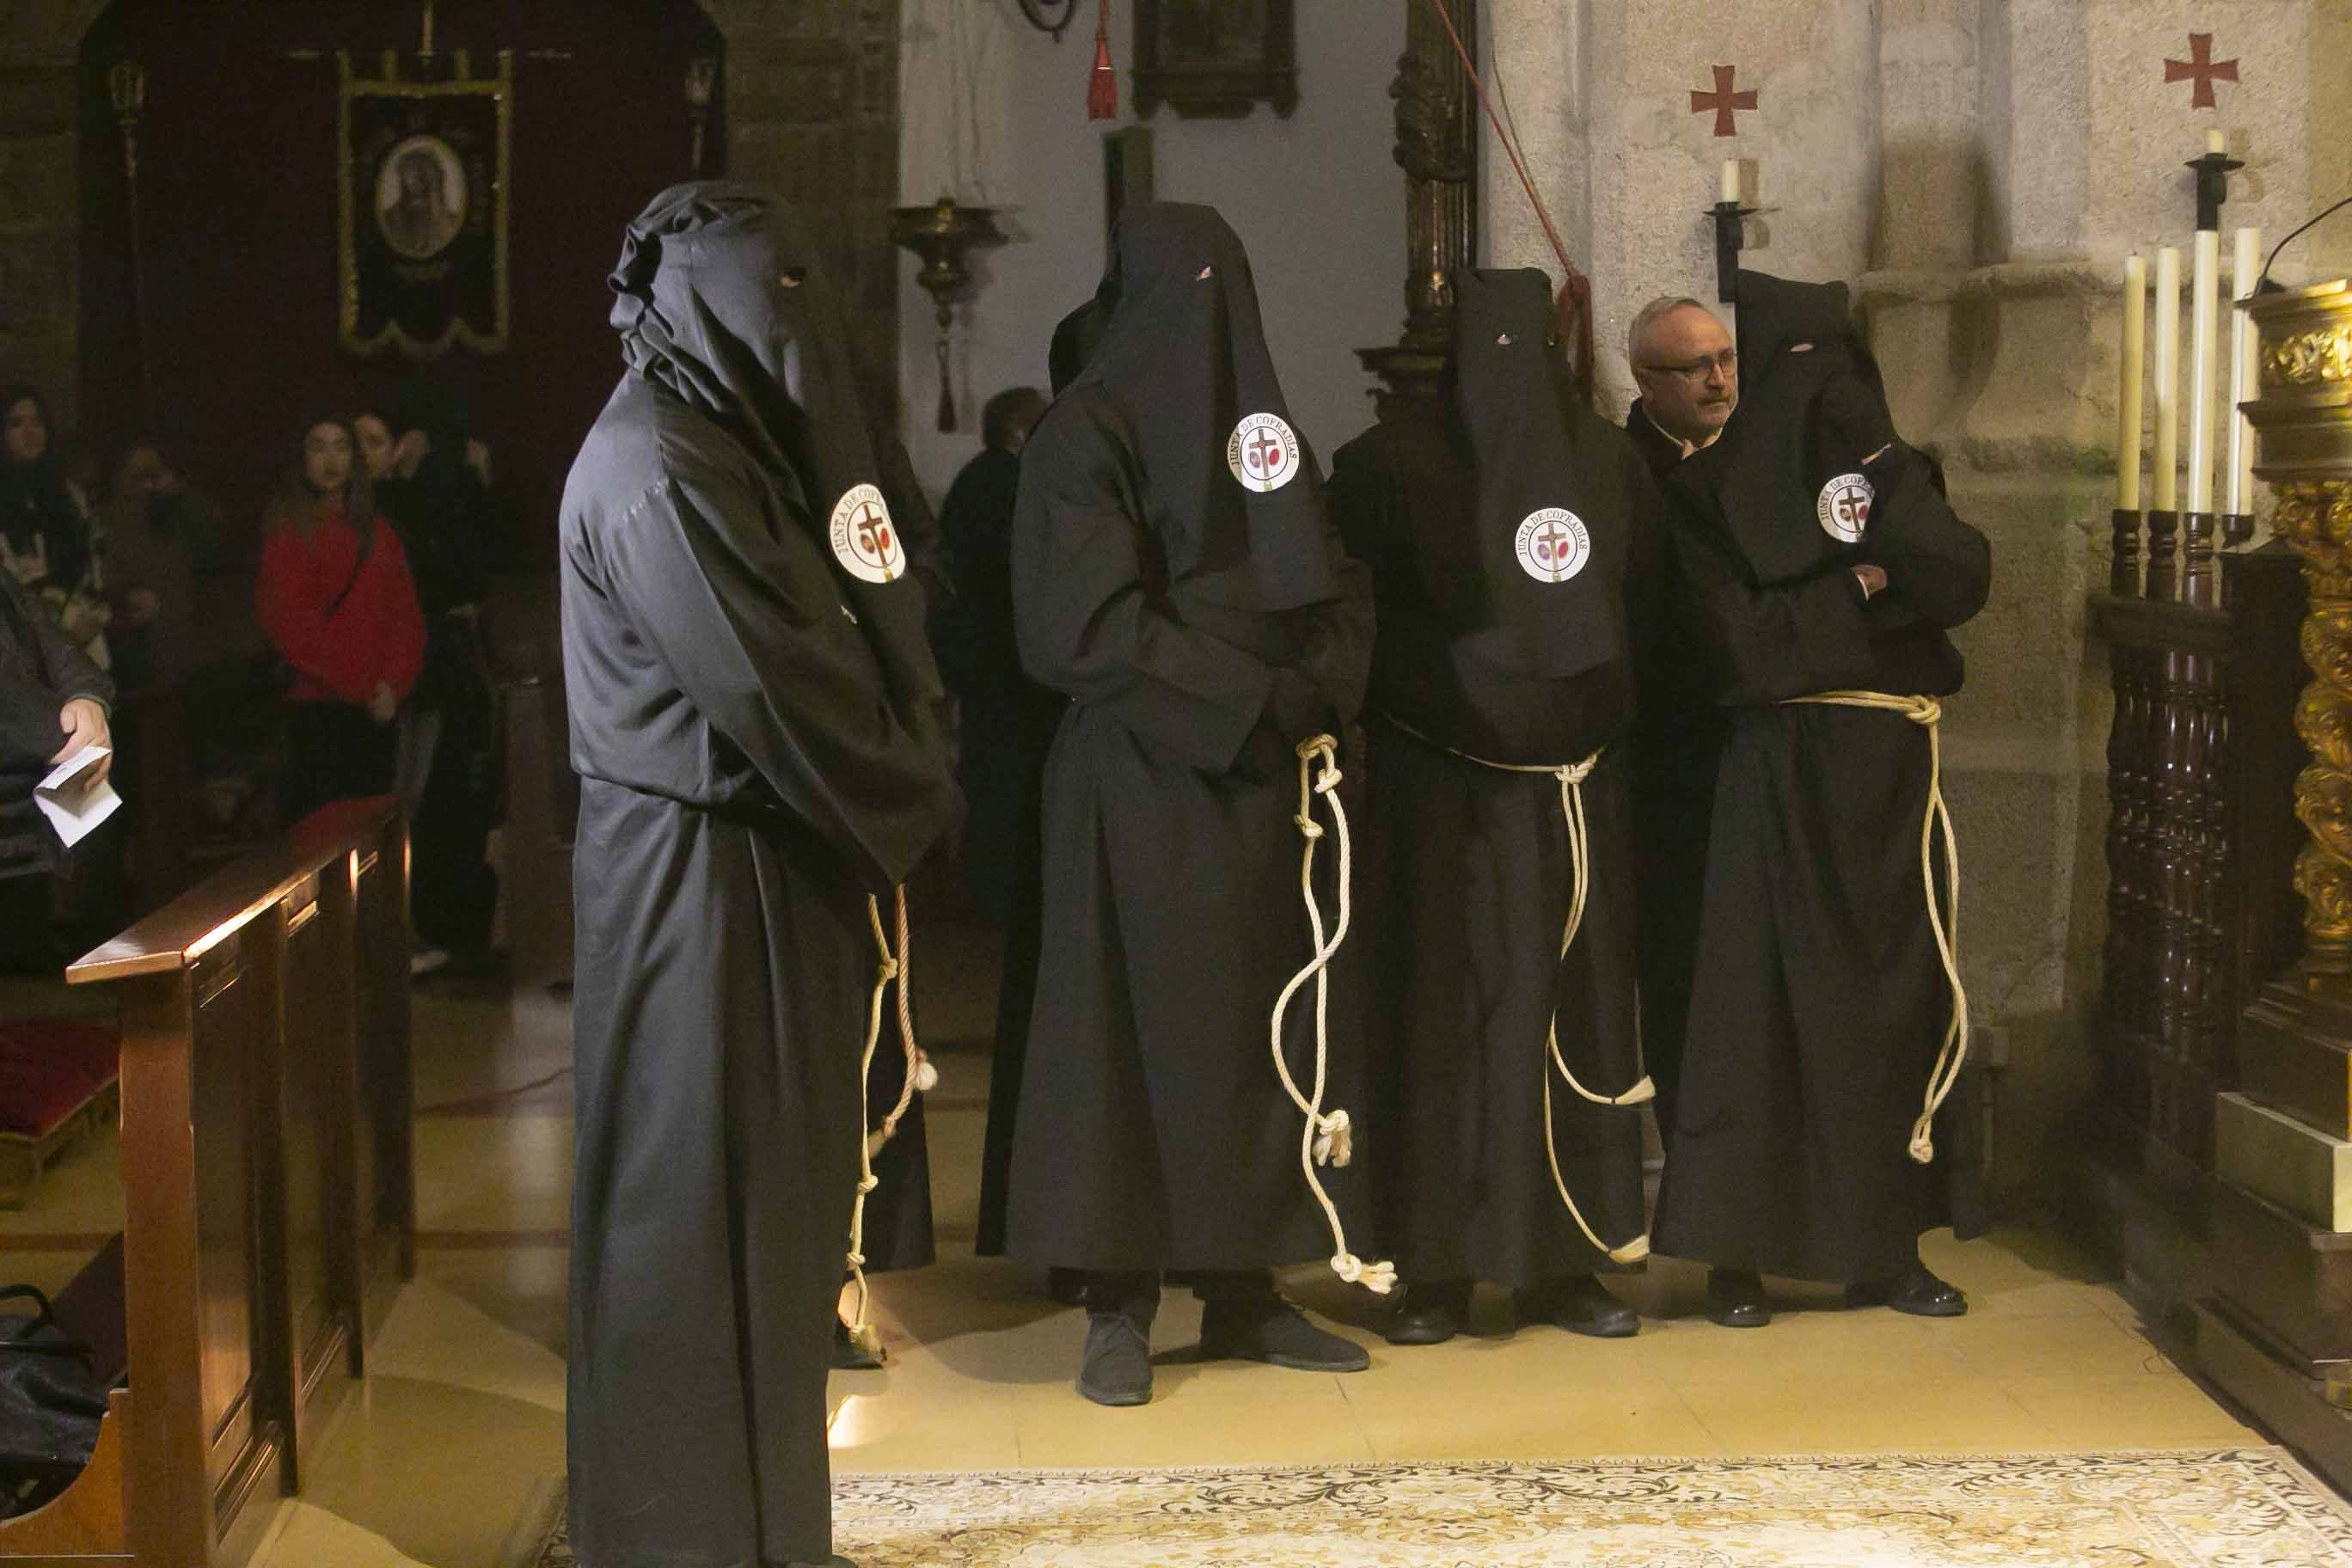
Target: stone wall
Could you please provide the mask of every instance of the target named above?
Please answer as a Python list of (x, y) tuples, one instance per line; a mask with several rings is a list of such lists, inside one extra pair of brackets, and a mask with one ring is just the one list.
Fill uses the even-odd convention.
[(74, 64), (80, 36), (102, 7), (102, 0), (56, 0), (51, 5), (10, 6), (0, 28), (0, 381), (28, 380), (52, 398), (60, 422), (70, 428), (76, 413), (79, 179), (80, 153)]
[[(2057, 1147), (2093, 1075), (2086, 1042), (2104, 927), (2107, 677), (2103, 651), (2084, 639), (2084, 595), (2105, 579), (2105, 514), (2111, 503), (2120, 258), (2134, 247), (2189, 243), (2191, 159), (2215, 125), (2246, 163), (2223, 224), (2260, 223), (2273, 241), (2352, 184), (2339, 114), (2352, 96), (2352, 6), (2340, 0), (1674, 0), (1635, 6), (1607, 0), (1489, 0), (1487, 37), (1538, 179), (1594, 286), (1604, 401), (1616, 413), (1633, 391), (1622, 347), (1625, 321), (1656, 294), (1715, 295), (1708, 205), (1722, 157), (1750, 160), (1748, 263), (1767, 271), (1854, 284), (1905, 435), (1945, 458), (1958, 509), (1992, 540), (1996, 581), (1991, 605), (1958, 637), (1971, 665), (1968, 691), (1946, 710), (1947, 783), (1964, 856), (1963, 955), (1982, 1052), (2005, 1065), (1994, 1077), (1995, 1188), (2017, 1207), (2047, 1192)], [(1489, 254), (1500, 264), (1544, 265), (1549, 257), (1505, 160), (1487, 160)], [(2217, 82), (2215, 109), (2192, 108), (2192, 83), (2164, 81), (2165, 59), (2189, 59), (2191, 29), (2212, 35), (2212, 58), (2238, 60), (2239, 82)], [(1688, 105), (1721, 63), (1760, 96), (1727, 141)], [(2291, 281), (2352, 257), (2352, 221), (2315, 230), (2278, 268)]]

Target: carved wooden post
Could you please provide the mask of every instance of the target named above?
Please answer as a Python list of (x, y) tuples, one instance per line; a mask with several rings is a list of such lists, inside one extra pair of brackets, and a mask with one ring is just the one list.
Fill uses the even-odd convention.
[(2338, 1487), (2352, 1483), (2352, 1435), (2336, 1406), (2352, 1403), (2343, 1364), (2352, 1360), (2352, 1207), (2326, 1178), (2352, 1131), (2352, 284), (2341, 279), (2249, 301), (2262, 341), (2260, 397), (2247, 407), (2262, 437), (2258, 475), (2274, 488), (2276, 533), (2301, 559), (2307, 602), (2299, 644), (2311, 679), (2295, 705), (2295, 726), (2309, 758), (2293, 785), (2294, 811), (2307, 835), (2294, 861), (2305, 947), (2300, 963), (2263, 984), (2238, 1024), (2234, 1091), (2217, 1096), (2217, 1154), (2209, 1194), (2214, 1300), (2199, 1307), (2198, 1357), (2205, 1371), (2241, 1400), (2258, 1401), (2279, 1429), (2311, 1433), (2309, 1457)]
[[(1475, 101), (1465, 70), (1433, 7), (1418, 2), (1407, 6), (1407, 46), (1390, 91), (1396, 103), (1394, 159), (1406, 175), (1407, 245), (1406, 324), (1397, 345), (1357, 351), (1365, 366), (1387, 384), (1378, 400), (1384, 417), (1394, 404), (1435, 396), (1451, 342), (1455, 274), (1474, 264), (1476, 224), (1477, 121)], [(1477, 46), (1479, 0), (1451, 0), (1449, 9), (1464, 44), (1475, 56)]]

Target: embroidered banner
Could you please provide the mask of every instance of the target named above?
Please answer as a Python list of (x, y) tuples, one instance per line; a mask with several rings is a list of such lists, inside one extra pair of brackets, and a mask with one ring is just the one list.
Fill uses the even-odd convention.
[(512, 92), (512, 55), (501, 50), (495, 77), (475, 78), (466, 51), (453, 52), (454, 74), (448, 80), (401, 80), (398, 57), (387, 56), (380, 78), (355, 76), (348, 56), (341, 56), (339, 141), (341, 299), (340, 340), (350, 352), (373, 355), (390, 344), (413, 359), (436, 359), (457, 343), (486, 354), (504, 352), (509, 335), (508, 244)]

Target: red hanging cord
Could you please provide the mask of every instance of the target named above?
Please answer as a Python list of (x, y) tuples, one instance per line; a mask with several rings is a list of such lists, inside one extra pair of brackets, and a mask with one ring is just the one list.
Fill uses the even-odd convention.
[(1087, 116), (1090, 121), (1117, 119), (1118, 112), (1118, 83), (1109, 51), (1110, 0), (1101, 0), (1094, 63), (1089, 77), (1087, 98)]
[(1563, 272), (1563, 280), (1556, 303), (1560, 330), (1571, 342), (1572, 369), (1578, 385), (1590, 388), (1593, 375), (1591, 297), (1590, 280), (1574, 266), (1532, 179), (1520, 151), (1496, 111), (1475, 66), (1443, 0), (1429, 0), (1450, 40), (1496, 140), (1506, 152)]

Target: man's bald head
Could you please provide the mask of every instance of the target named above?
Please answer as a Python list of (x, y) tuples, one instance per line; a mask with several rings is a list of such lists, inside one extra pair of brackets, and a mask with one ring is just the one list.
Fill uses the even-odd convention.
[(1663, 432), (1695, 447), (1711, 443), (1731, 416), (1738, 398), (1738, 364), (1730, 333), (1708, 308), (1690, 297), (1664, 297), (1646, 305), (1634, 316), (1628, 331), (1628, 357), (1643, 394), (1643, 411)]

